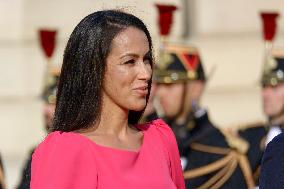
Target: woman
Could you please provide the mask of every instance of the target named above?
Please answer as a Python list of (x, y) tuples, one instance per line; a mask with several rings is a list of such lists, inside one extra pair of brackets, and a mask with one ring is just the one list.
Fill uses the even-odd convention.
[(112, 188), (143, 189), (185, 189), (175, 138), (169, 127), (163, 121), (158, 120), (142, 125), (137, 124), (146, 106), (150, 92), (153, 61), (152, 54), (152, 44), (150, 35), (146, 27), (141, 20), (132, 15), (114, 10), (96, 12), (84, 18), (76, 27), (71, 35), (65, 50), (58, 90), (54, 122), (51, 132), (35, 151), (32, 162), (32, 168), (31, 189), (108, 189)]

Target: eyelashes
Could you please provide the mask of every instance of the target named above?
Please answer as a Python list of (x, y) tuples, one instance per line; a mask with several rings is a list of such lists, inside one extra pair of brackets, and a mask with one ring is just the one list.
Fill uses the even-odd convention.
[[(125, 61), (124, 64), (135, 64), (137, 61), (135, 59), (132, 59)], [(143, 61), (145, 64), (151, 64), (152, 63), (152, 59), (150, 58), (144, 58)]]
[(135, 64), (135, 60), (134, 59), (130, 59), (132, 60), (129, 60), (123, 63), (126, 64)]
[[(141, 61), (142, 56), (141, 56), (137, 54), (129, 54), (131, 55), (126, 55), (123, 64), (134, 64), (140, 61)], [(152, 67), (153, 59), (151, 52), (146, 52), (148, 53), (144, 54), (143, 59), (144, 64), (150, 64)]]

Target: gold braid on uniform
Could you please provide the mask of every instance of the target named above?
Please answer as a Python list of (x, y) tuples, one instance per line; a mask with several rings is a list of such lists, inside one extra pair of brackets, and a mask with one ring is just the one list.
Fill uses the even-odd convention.
[(260, 171), (261, 167), (260, 165), (259, 165), (253, 174), (254, 181), (255, 180), (256, 180), (260, 178), (260, 173), (261, 169)]
[(247, 187), (250, 189), (254, 188), (255, 184), (249, 162), (245, 154), (248, 148), (248, 145), (245, 140), (236, 137), (225, 131), (221, 131), (224, 135), (228, 143), (231, 148), (227, 148), (210, 146), (197, 143), (193, 143), (190, 145), (191, 149), (202, 152), (214, 154), (224, 155), (224, 157), (214, 162), (204, 166), (190, 170), (184, 171), (184, 179), (190, 179), (211, 173), (217, 170), (217, 173), (202, 185), (197, 188), (200, 189), (217, 189), (221, 187), (231, 176), (234, 172), (238, 165), (239, 165), (246, 181)]
[(4, 174), (2, 169), (0, 165), (0, 187), (1, 185), (3, 189), (7, 189), (7, 188), (4, 181)]
[[(263, 127), (268, 134), (269, 128), (268, 123), (262, 121), (258, 121), (256, 122), (255, 122), (243, 124), (236, 125), (231, 127), (235, 132), (242, 131), (252, 128)], [(260, 145), (259, 148), (264, 151), (266, 146), (265, 141), (266, 143), (267, 135), (264, 135), (260, 141)], [(260, 168), (261, 170), (260, 164), (255, 171), (253, 173), (253, 177), (255, 181), (259, 179), (260, 175)], [(284, 129), (284, 125), (283, 125), (280, 127)]]

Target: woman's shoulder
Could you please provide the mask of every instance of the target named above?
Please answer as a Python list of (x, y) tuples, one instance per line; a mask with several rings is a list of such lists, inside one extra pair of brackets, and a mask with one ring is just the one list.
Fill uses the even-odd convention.
[(44, 140), (39, 144), (35, 151), (33, 157), (37, 154), (50, 152), (51, 153), (56, 152), (54, 151), (64, 154), (70, 154), (77, 153), (83, 150), (87, 147), (89, 146), (89, 141), (84, 139), (85, 138), (78, 135), (81, 135), (76, 133), (70, 132), (66, 132), (54, 131), (56, 132), (52, 132), (46, 136)]
[(157, 119), (143, 124), (138, 125), (138, 128), (145, 132), (147, 132), (153, 134), (158, 134), (162, 136), (162, 138), (167, 138), (176, 140), (172, 130), (169, 126), (169, 125), (165, 123), (162, 119)]
[[(77, 133), (60, 132), (56, 131), (49, 134), (44, 140), (37, 148), (34, 153), (32, 157), (31, 176), (31, 188), (77, 188), (80, 186), (83, 188), (96, 188), (96, 179), (94, 179), (94, 175), (97, 174), (96, 164), (94, 158), (94, 153), (89, 144), (88, 140), (86, 140)], [(83, 187), (87, 185), (89, 187)]]
[(156, 146), (156, 142), (160, 141), (163, 146), (162, 147), (163, 150), (166, 156), (168, 161), (172, 179), (174, 182), (177, 188), (185, 188), (184, 183), (181, 166), (180, 158), (177, 144), (175, 136), (171, 128), (161, 119), (157, 119), (150, 122), (148, 122), (144, 124), (140, 127), (143, 130), (147, 132), (152, 133), (152, 138)]
[(138, 124), (137, 127), (142, 130), (145, 131), (154, 130), (152, 129), (165, 130), (171, 130), (167, 124), (161, 119), (156, 119), (142, 124)]

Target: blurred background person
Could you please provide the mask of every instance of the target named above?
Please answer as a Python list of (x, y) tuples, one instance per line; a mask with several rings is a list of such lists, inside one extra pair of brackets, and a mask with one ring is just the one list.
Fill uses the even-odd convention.
[(0, 189), (6, 189), (5, 179), (4, 178), (4, 171), (2, 159), (0, 154)]
[[(206, 80), (198, 50), (194, 47), (168, 44), (164, 49), (157, 64), (153, 79), (158, 85), (156, 91), (158, 98), (164, 114), (162, 117), (172, 128), (177, 138), (180, 153), (183, 158), (184, 175), (186, 180), (187, 188), (210, 188), (214, 187), (219, 188), (253, 188), (255, 185), (250, 164), (247, 155), (247, 142), (241, 138), (237, 137), (232, 137), (226, 132), (213, 125), (209, 118), (205, 108), (200, 107), (199, 102), (205, 86)], [(242, 158), (242, 161), (237, 160)]]
[[(205, 86), (206, 81), (204, 71), (197, 47), (168, 44), (163, 50), (154, 73), (154, 80), (157, 84), (156, 95), (163, 113), (162, 117), (170, 124), (177, 137), (181, 152), (190, 149), (186, 146), (182, 147), (189, 144), (184, 141), (194, 140), (195, 135), (203, 135), (208, 129), (212, 129), (212, 124), (208, 117), (207, 111), (199, 105), (201, 96)], [(201, 125), (203, 126), (196, 127), (196, 125)], [(194, 129), (198, 128), (198, 130)]]
[[(256, 157), (262, 156), (268, 143), (275, 137), (284, 131), (284, 49), (275, 48), (271, 50), (269, 57), (266, 59), (262, 76), (261, 80), (262, 88), (262, 97), (263, 111), (267, 118), (267, 122), (261, 123), (257, 123), (245, 126), (239, 130), (239, 135), (244, 138), (249, 142), (250, 146), (249, 152), (251, 153), (250, 157), (255, 158), (257, 162), (261, 162), (262, 158), (260, 159)], [(263, 160), (264, 162), (268, 161), (273, 154), (274, 149), (271, 148), (269, 154), (266, 155)], [(255, 178), (259, 178), (260, 171), (263, 172), (261, 167), (259, 166), (257, 170), (254, 174)], [(264, 168), (267, 169), (267, 167)]]
[(262, 122), (258, 122), (251, 124), (244, 125), (239, 128), (238, 136), (243, 138), (247, 141), (249, 145), (248, 156), (252, 167), (257, 167), (253, 174), (258, 186), (261, 168), (260, 165), (266, 146), (274, 137), (283, 132), (284, 116), (284, 50), (280, 48), (273, 48), (274, 39), (277, 29), (277, 18), (279, 14), (276, 12), (269, 12), (265, 11), (260, 14), (262, 22), (263, 30), (263, 37), (265, 44), (264, 64), (261, 76), (262, 75), (259, 83), (262, 85), (261, 91), (262, 109), (263, 112), (266, 117), (266, 121)]
[(262, 82), (263, 89), (262, 87), (263, 110), (267, 118), (268, 123), (269, 127), (269, 131), (266, 138), (265, 142), (266, 146), (273, 138), (279, 134), (284, 131), (284, 49), (273, 49), (271, 53), (271, 59), (268, 60), (265, 65), (261, 84)]
[[(213, 125), (208, 116), (207, 110), (200, 105), (200, 101), (206, 85), (206, 78), (199, 51), (196, 47), (190, 45), (174, 44), (165, 39), (165, 34), (164, 36), (154, 72), (153, 81), (157, 83), (156, 96), (159, 106), (162, 110), (163, 115), (159, 115), (171, 126), (176, 136), (181, 156), (183, 161), (184, 175), (186, 180), (187, 188), (254, 188), (256, 180), (254, 180), (253, 173), (257, 168), (260, 162), (261, 155), (257, 155), (254, 159), (247, 155), (254, 155), (250, 152), (248, 141), (238, 136), (235, 136), (228, 132)], [(163, 23), (167, 21), (161, 21), (166, 11), (171, 15), (170, 8), (165, 5), (160, 12), (159, 22)], [(160, 23), (160, 31), (164, 29)]]
[[(44, 126), (45, 131), (48, 132), (52, 125), (54, 115), (56, 99), (57, 87), (58, 82), (60, 73), (60, 68), (56, 67), (57, 66), (48, 65), (47, 68), (48, 68), (45, 77), (44, 82), (45, 80), (44, 87), (42, 97), (42, 98), (44, 102), (43, 108)], [(22, 172), (21, 175), (20, 181), (17, 187), (17, 189), (29, 189), (30, 187), (31, 173), (31, 165), (32, 155), (34, 152), (34, 147), (31, 151), (29, 156), (25, 164)]]

